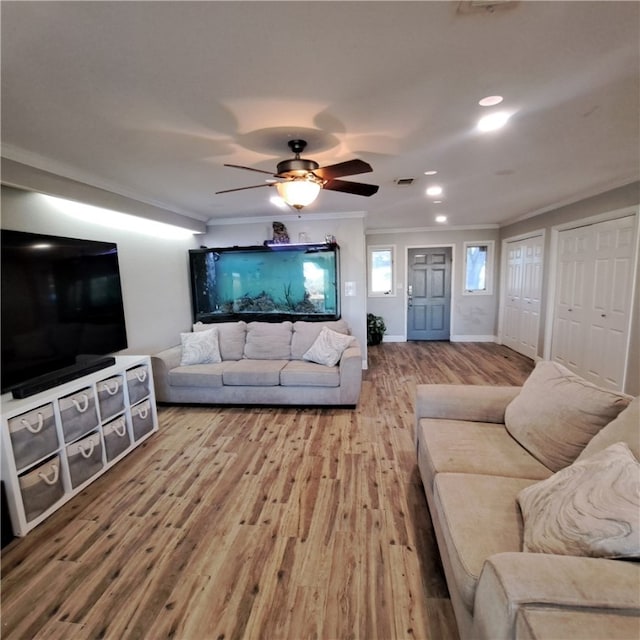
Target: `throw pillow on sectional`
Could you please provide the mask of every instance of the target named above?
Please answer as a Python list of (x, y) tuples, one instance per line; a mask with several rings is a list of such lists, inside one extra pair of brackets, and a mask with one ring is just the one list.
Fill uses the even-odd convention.
[(523, 489), (517, 497), (524, 520), (524, 540), (523, 551), (527, 552), (611, 558), (640, 558), (640, 465), (624, 442), (618, 442), (585, 459), (568, 466), (547, 479)]
[(601, 388), (589, 382), (560, 364), (550, 361), (540, 361), (524, 384), (521, 391), (507, 407), (505, 414), (505, 425), (509, 433), (529, 452), (552, 471), (557, 471), (572, 463), (592, 438), (606, 425), (616, 418), (628, 405), (632, 398), (623, 394)]

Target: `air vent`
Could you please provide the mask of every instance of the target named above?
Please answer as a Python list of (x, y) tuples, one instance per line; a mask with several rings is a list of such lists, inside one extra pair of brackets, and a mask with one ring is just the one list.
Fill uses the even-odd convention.
[(462, 0), (458, 3), (457, 12), (461, 14), (478, 13), (492, 13), (497, 10), (512, 8), (519, 4), (518, 0)]
[(394, 180), (395, 185), (401, 187), (405, 186), (409, 186), (414, 182), (414, 178), (412, 177), (410, 178), (399, 178)]

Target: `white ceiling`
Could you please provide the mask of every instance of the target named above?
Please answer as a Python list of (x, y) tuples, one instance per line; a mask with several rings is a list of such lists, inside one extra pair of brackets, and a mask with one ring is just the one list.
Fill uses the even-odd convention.
[[(639, 148), (640, 2), (515, 2), (514, 6), (475, 11), (455, 1), (433, 2), (9, 2), (2, 3), (2, 152), (5, 157), (204, 221), (283, 215), (269, 200), (276, 190), (268, 187), (215, 196), (217, 190), (261, 184), (266, 175), (222, 166), (229, 162), (274, 171), (277, 161), (291, 157), (286, 140), (300, 136), (310, 141), (304, 156), (325, 165), (358, 157), (373, 165), (373, 173), (344, 178), (381, 185), (372, 198), (323, 191), (308, 213), (367, 213), (365, 226), (370, 229), (433, 226), (435, 213), (446, 213), (451, 225), (501, 224), (637, 180), (640, 175)], [(504, 95), (503, 108), (514, 112), (506, 128), (481, 135), (474, 130), (478, 117), (488, 111), (477, 105), (479, 98), (494, 94)], [(425, 187), (436, 181), (446, 190), (439, 206), (425, 196)], [(410, 187), (395, 187), (394, 179), (416, 178)], [(423, 175), (429, 169), (439, 170), (434, 179)]]

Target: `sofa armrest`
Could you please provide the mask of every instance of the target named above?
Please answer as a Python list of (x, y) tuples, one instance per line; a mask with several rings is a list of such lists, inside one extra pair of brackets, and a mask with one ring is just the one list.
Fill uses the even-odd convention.
[(421, 418), (432, 418), (497, 423), (504, 423), (504, 418), (506, 407), (520, 392), (521, 387), (507, 386), (461, 385), (438, 384), (417, 385), (416, 392), (415, 414), (417, 423)]
[(546, 554), (509, 552), (493, 555), (485, 562), (476, 588), (474, 608), (474, 637), (487, 640), (515, 638), (516, 615), (520, 609), (531, 605), (552, 607), (556, 610), (593, 610), (630, 615), (640, 615), (640, 564), (630, 561)]
[(180, 365), (182, 350), (180, 344), (152, 355), (151, 360), (154, 382), (155, 393), (157, 401), (162, 402), (168, 401), (169, 395), (169, 389), (168, 374), (170, 370)]
[(341, 357), (339, 364), (341, 403), (347, 405), (356, 405), (358, 401), (361, 389), (362, 379), (362, 353), (359, 345), (354, 345), (346, 348)]

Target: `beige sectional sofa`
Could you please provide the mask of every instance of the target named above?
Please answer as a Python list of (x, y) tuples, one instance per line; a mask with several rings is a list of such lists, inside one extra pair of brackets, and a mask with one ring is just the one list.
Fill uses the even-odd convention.
[[(344, 320), (318, 322), (232, 322), (194, 325), (192, 333), (181, 334), (181, 343), (151, 356), (157, 402), (169, 403), (197, 403), (253, 405), (325, 405), (356, 406), (360, 394), (362, 378), (362, 356), (360, 348)], [(210, 333), (214, 343), (212, 356), (209, 350), (211, 343), (191, 345), (206, 333)]]
[(599, 389), (554, 362), (540, 362), (522, 387), (492, 387), (457, 385), (418, 385), (416, 401), (416, 437), (418, 465), (434, 527), (461, 639), (611, 639), (640, 637), (640, 426), (640, 399)]

